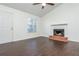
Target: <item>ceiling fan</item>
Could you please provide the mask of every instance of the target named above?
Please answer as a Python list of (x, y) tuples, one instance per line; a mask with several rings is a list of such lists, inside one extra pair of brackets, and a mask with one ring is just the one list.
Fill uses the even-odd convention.
[(56, 4), (52, 3), (33, 3), (33, 5), (36, 5), (41, 4), (42, 5), (42, 9), (44, 9), (45, 6), (48, 5), (54, 6)]

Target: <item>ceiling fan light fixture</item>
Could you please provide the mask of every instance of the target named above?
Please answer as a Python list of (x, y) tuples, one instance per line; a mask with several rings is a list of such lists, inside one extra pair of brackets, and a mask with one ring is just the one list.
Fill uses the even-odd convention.
[(42, 6), (46, 6), (46, 3), (42, 3)]
[(33, 3), (33, 5), (36, 5), (41, 4), (42, 6), (41, 10), (42, 8), (43, 10), (46, 5), (51, 5), (52, 6), (56, 4), (52, 3)]

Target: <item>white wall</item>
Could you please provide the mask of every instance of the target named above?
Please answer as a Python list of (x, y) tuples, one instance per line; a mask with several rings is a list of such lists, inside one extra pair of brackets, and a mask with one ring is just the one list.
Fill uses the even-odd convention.
[[(40, 19), (38, 16), (35, 16), (31, 14), (24, 12), (11, 8), (10, 8), (6, 6), (0, 5), (0, 12), (4, 11), (5, 12), (8, 14), (9, 13), (12, 15), (8, 15), (12, 17), (11, 19), (13, 23), (12, 22), (14, 30), (13, 31), (13, 39), (11, 41), (7, 40), (8, 41), (3, 40), (5, 41), (4, 44), (5, 43), (13, 41), (21, 40), (31, 38), (40, 36), (41, 32), (40, 27), (40, 22), (41, 24)], [(26, 30), (27, 24), (27, 22), (29, 17), (33, 17), (37, 19), (37, 32), (33, 33), (27, 33), (27, 28)], [(4, 43), (2, 41), (0, 39), (0, 43)], [(0, 34), (1, 34), (1, 33), (0, 32)]]
[(3, 11), (4, 10), (0, 10), (1, 11), (0, 14), (0, 43), (3, 43), (12, 41), (12, 33), (11, 29), (12, 25), (12, 20), (11, 13)]
[(43, 29), (42, 34), (45, 36), (49, 36), (50, 34), (50, 25), (57, 24), (65, 24), (63, 23), (68, 24), (68, 36), (69, 40), (74, 41), (79, 41), (79, 26), (78, 28), (79, 24), (79, 4), (75, 3), (68, 3), (70, 4), (66, 3), (64, 4), (62, 4), (58, 6), (53, 10), (49, 13), (47, 14), (43, 17), (42, 18), (42, 22), (43, 26), (42, 27)]

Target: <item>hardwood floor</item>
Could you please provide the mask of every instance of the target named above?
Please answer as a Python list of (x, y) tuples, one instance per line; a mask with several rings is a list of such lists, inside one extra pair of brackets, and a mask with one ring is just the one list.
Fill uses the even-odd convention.
[(73, 42), (71, 41), (67, 43), (53, 41), (48, 39), (49, 38), (43, 37), (38, 37), (36, 38), (25, 40), (14, 42), (3, 44), (0, 45), (0, 55), (3, 56), (79, 56), (79, 43), (77, 42)]

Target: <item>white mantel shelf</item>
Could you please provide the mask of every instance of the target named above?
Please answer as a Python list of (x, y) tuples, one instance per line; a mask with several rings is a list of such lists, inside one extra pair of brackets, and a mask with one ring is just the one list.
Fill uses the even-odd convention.
[(67, 24), (54, 24), (50, 26), (58, 26), (65, 25), (69, 25)]

